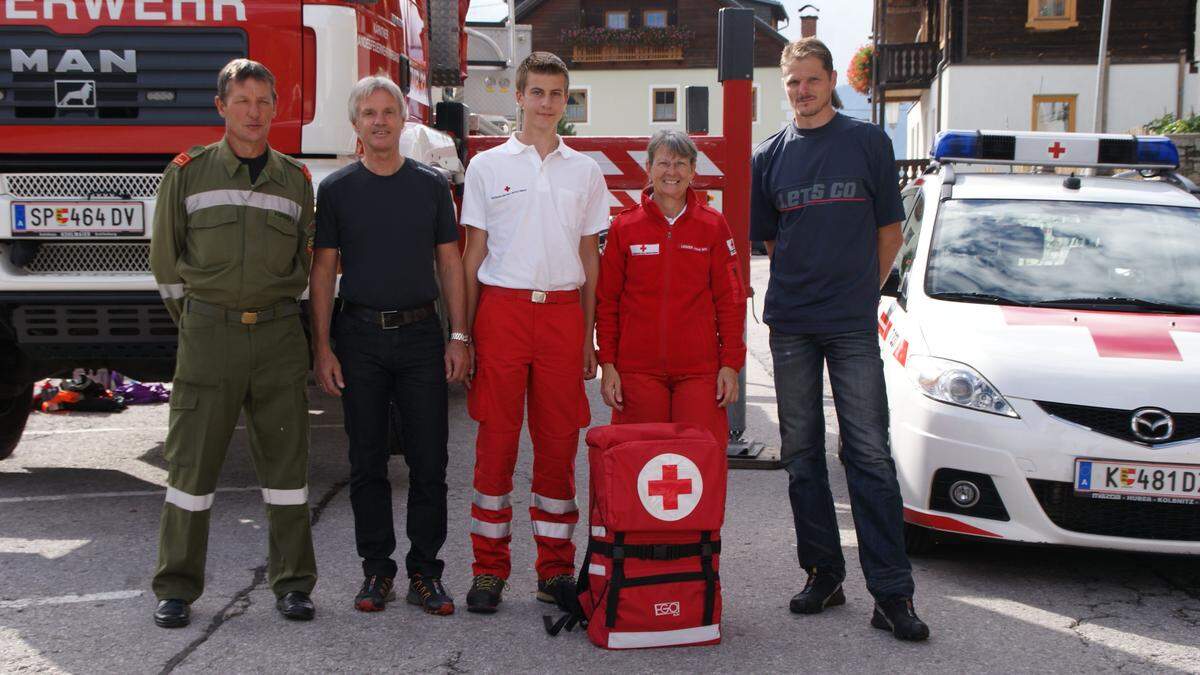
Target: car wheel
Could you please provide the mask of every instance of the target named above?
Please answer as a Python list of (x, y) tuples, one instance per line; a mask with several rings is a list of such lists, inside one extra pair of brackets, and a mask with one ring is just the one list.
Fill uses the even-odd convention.
[(15, 396), (0, 398), (0, 460), (7, 458), (13, 451), (19, 442), (26, 424), (31, 409), (33, 390), (32, 382)]
[(905, 541), (905, 549), (908, 554), (914, 556), (921, 556), (931, 553), (937, 545), (937, 536), (934, 530), (909, 523), (905, 523), (904, 533)]

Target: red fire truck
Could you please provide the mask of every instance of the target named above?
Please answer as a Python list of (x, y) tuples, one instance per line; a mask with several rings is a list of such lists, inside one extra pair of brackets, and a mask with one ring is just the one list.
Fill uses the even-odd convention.
[[(29, 412), (33, 381), (77, 368), (112, 368), (138, 380), (169, 380), (173, 371), (176, 335), (149, 271), (149, 235), (162, 168), (182, 149), (219, 140), (224, 126), (212, 105), (217, 71), (232, 58), (247, 57), (264, 63), (277, 76), (278, 112), (271, 129), (271, 146), (305, 161), (316, 183), (355, 157), (356, 139), (345, 110), (350, 88), (361, 76), (384, 73), (400, 84), (409, 98), (410, 116), (401, 145), (405, 154), (439, 167), (459, 183), (469, 154), (495, 144), (496, 138), (469, 137), (466, 105), (432, 101), (435, 87), (460, 85), (467, 74), (465, 19), (470, 0), (6, 0), (0, 4), (0, 460), (16, 447)], [(731, 123), (723, 136), (697, 139), (704, 154), (697, 186), (720, 198), (744, 254), (748, 196), (750, 125)], [(640, 161), (647, 138), (593, 138), (570, 139), (570, 144), (596, 158), (608, 177), (614, 212), (647, 182)], [(750, 120), (750, 66), (725, 85), (725, 120)]]
[(373, 1), (293, 0), (8, 0), (0, 5), (0, 459), (10, 453), (21, 435), (35, 379), (82, 367), (117, 369), (137, 379), (162, 380), (171, 378), (176, 337), (149, 272), (149, 237), (161, 171), (175, 153), (220, 139), (224, 126), (213, 105), (216, 71), (231, 59), (244, 56), (263, 62), (277, 76), (278, 112), (269, 137), (272, 147), (305, 160), (317, 181), (354, 157), (356, 138), (345, 113), (349, 89), (364, 74), (386, 74), (403, 86), (410, 101), (410, 120), (404, 139), (421, 159), (461, 172), (452, 137), (432, 127), (431, 82), (436, 76), (456, 84), (465, 76), (465, 40), (461, 30), (469, 0), (377, 0)]

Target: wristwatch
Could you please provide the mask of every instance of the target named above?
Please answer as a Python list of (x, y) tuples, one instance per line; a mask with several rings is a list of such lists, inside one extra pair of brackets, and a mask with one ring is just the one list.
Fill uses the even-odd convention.
[(452, 341), (457, 341), (462, 342), (466, 345), (470, 345), (472, 341), (470, 336), (468, 334), (460, 332), (451, 332), (449, 338)]

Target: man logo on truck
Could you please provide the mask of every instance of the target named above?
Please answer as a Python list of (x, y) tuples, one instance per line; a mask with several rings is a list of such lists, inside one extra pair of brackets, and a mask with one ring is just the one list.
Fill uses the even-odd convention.
[[(66, 49), (57, 61), (53, 72), (60, 73), (74, 72), (91, 73), (99, 72), (108, 73), (119, 71), (132, 74), (137, 72), (136, 50), (128, 49), (122, 50), (120, 54), (113, 50), (100, 49), (95, 59), (89, 59), (81, 49)], [(33, 49), (30, 53), (23, 49), (9, 49), (12, 73), (33, 72), (46, 73), (50, 72), (50, 55), (48, 49)]]

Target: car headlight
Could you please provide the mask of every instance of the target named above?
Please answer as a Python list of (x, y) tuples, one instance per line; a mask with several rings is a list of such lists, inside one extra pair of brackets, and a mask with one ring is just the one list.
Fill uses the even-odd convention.
[(908, 358), (907, 369), (913, 377), (918, 388), (928, 397), (941, 402), (981, 411), (1016, 418), (1020, 417), (999, 391), (978, 372), (966, 364), (930, 356), (913, 355)]

